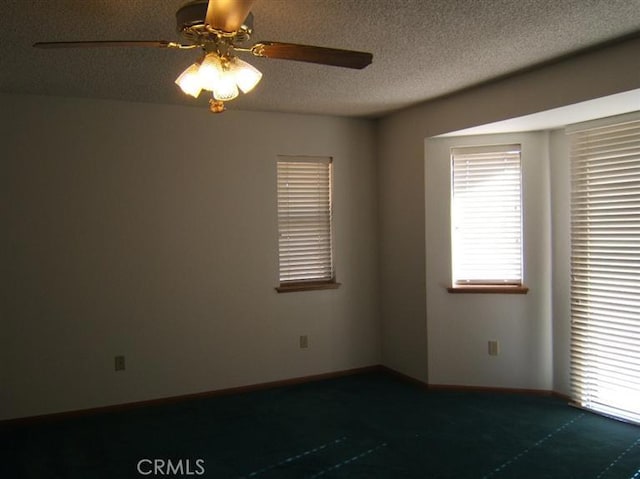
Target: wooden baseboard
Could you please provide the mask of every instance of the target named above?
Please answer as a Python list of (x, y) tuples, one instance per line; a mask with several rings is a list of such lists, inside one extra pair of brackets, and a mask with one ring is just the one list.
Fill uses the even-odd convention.
[(379, 370), (383, 371), (400, 379), (404, 381), (415, 385), (422, 388), (428, 389), (429, 387), (428, 383), (422, 381), (418, 379), (400, 372), (396, 370), (383, 365), (379, 366)]
[(519, 388), (489, 387), (483, 386), (471, 386), (444, 384), (433, 384), (422, 381), (385, 366), (380, 366), (379, 369), (395, 376), (405, 381), (413, 384), (430, 391), (449, 391), (472, 392), (482, 392), (512, 394), (521, 394), (556, 397), (570, 402), (570, 397), (566, 395), (550, 390)]
[(0, 420), (0, 427), (16, 426), (88, 416), (106, 413), (123, 411), (150, 406), (172, 404), (197, 399), (201, 399), (226, 395), (238, 394), (324, 380), (365, 373), (380, 371), (382, 366), (375, 365), (371, 366), (294, 378), (254, 384), (243, 386), (168, 397), (85, 409), (40, 415), (23, 417), (12, 419)]
[(412, 377), (383, 365), (375, 365), (364, 367), (275, 381), (254, 384), (243, 386), (148, 400), (77, 410), (11, 419), (0, 420), (0, 427), (18, 426), (50, 421), (54, 421), (113, 412), (117, 412), (150, 406), (172, 404), (190, 400), (207, 398), (226, 395), (238, 394), (312, 382), (372, 372), (383, 372), (394, 376), (406, 382), (430, 391), (454, 391), (483, 392), (536, 395), (557, 397), (569, 401), (568, 396), (548, 390), (468, 386), (441, 384), (431, 384)]
[(496, 387), (474, 386), (455, 385), (445, 384), (429, 384), (427, 389), (435, 391), (441, 390), (467, 392), (484, 392), (493, 393), (516, 394), (521, 394), (543, 396), (552, 396), (554, 391), (548, 390), (537, 389), (517, 388)]

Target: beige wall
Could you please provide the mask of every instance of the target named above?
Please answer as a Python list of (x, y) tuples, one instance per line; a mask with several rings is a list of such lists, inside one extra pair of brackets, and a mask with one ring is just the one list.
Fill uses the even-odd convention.
[[(232, 387), (366, 366), (381, 363), (377, 273), (377, 210), (374, 124), (370, 121), (311, 116), (230, 111), (214, 117), (204, 109), (101, 101), (2, 95), (0, 101), (3, 142), (1, 193), (3, 231), (0, 248), (2, 271), (0, 360), (0, 419), (101, 406)], [(335, 260), (340, 290), (277, 294), (276, 155), (333, 155), (335, 176)], [(114, 355), (126, 355), (127, 371), (114, 373)], [(300, 350), (298, 340), (301, 334), (309, 335), (309, 350)]]
[[(429, 382), (429, 357), (427, 332), (433, 319), (427, 313), (430, 302), (437, 299), (428, 294), (425, 280), (433, 274), (426, 262), (425, 232), (442, 225), (442, 219), (425, 213), (424, 201), (427, 195), (424, 143), (425, 139), (448, 132), (529, 114), (633, 89), (640, 88), (640, 71), (638, 64), (639, 38), (547, 66), (543, 68), (472, 89), (398, 112), (381, 120), (378, 126), (379, 152), (378, 196), (380, 203), (380, 270), (383, 352), (383, 363), (406, 374)], [(541, 373), (515, 379), (511, 371), (482, 370), (481, 377), (490, 379), (491, 384), (535, 388), (549, 384), (546, 362)], [(519, 371), (529, 356), (540, 357), (547, 354), (547, 340), (530, 345), (537, 350), (516, 352)], [(479, 305), (476, 312), (479, 317), (493, 318), (505, 306), (485, 299), (486, 305)], [(551, 329), (560, 336), (553, 338), (554, 350), (559, 354), (567, 350), (568, 338), (560, 334), (564, 327), (553, 324)], [(456, 342), (437, 344), (441, 350), (451, 349), (454, 360), (469, 364), (474, 357), (463, 350), (455, 357)], [(554, 365), (554, 376), (567, 377), (565, 356)], [(515, 307), (516, 324), (529, 325), (527, 314)], [(450, 378), (472, 384), (466, 376), (457, 375)], [(564, 389), (567, 380), (561, 379), (557, 386)], [(437, 377), (438, 382), (449, 382), (449, 378)], [(557, 299), (554, 304), (559, 312), (560, 304)], [(518, 333), (526, 337), (527, 331), (522, 330)], [(552, 216), (558, 219), (557, 213), (552, 211)], [(567, 254), (559, 249), (556, 254)], [(525, 238), (526, 243), (535, 238)], [(487, 335), (478, 335), (484, 340)]]

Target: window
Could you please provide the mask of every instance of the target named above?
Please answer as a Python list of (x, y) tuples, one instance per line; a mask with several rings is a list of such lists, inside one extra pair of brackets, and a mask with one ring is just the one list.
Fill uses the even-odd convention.
[(276, 289), (280, 292), (333, 288), (338, 286), (335, 279), (332, 250), (332, 159), (324, 157), (295, 157), (279, 156), (277, 164), (277, 188), (279, 251), (279, 285)]
[(571, 152), (571, 350), (572, 396), (577, 405), (594, 411), (640, 423), (640, 113), (617, 119), (612, 125), (609, 120), (570, 128)]
[(449, 292), (527, 292), (522, 285), (522, 228), (520, 144), (456, 148), (451, 150), (452, 178), (452, 285)]

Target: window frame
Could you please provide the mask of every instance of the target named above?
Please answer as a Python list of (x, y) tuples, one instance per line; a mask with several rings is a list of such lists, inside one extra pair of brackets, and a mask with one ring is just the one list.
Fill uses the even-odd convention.
[[(524, 283), (524, 210), (522, 148), (522, 143), (501, 144), (468, 146), (450, 147), (450, 168), (451, 180), (450, 201), (451, 227), (450, 231), (451, 259), (451, 283), (446, 289), (451, 293), (479, 293), (502, 294), (526, 294), (529, 289)], [(456, 205), (455, 201), (456, 159), (461, 160), (473, 161), (474, 157), (480, 162), (482, 156), (508, 154), (513, 155), (513, 151), (517, 151), (518, 182), (519, 236), (519, 279), (475, 278), (461, 279), (454, 277), (457, 269), (455, 260), (460, 258), (456, 251), (459, 247), (456, 236)]]
[[(276, 163), (277, 189), (276, 195), (277, 199), (278, 237), (278, 285), (275, 289), (278, 293), (333, 289), (338, 288), (341, 284), (336, 281), (334, 245), (334, 233), (333, 200), (334, 188), (333, 184), (334, 172), (333, 157), (324, 156), (278, 155)], [(282, 228), (283, 220), (282, 214), (286, 213), (280, 205), (286, 195), (281, 192), (280, 185), (282, 180), (280, 168), (283, 163), (293, 164), (298, 163), (307, 164), (311, 163), (326, 164), (328, 168), (328, 201), (327, 205), (328, 215), (328, 231), (327, 238), (329, 251), (328, 258), (329, 276), (322, 278), (296, 279), (283, 279), (283, 274), (292, 274), (283, 267), (283, 252), (282, 237), (285, 233)], [(313, 276), (313, 273), (309, 272), (309, 276)]]

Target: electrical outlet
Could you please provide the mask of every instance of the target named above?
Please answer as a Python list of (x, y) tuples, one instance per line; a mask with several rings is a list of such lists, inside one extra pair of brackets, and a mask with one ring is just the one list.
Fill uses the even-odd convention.
[(490, 340), (488, 343), (488, 354), (491, 356), (497, 356), (499, 353), (499, 342), (496, 340)]
[(115, 363), (115, 371), (124, 371), (125, 369), (125, 356), (115, 356), (114, 365)]
[(301, 335), (299, 339), (299, 345), (301, 349), (304, 349), (308, 348), (308, 336), (306, 335)]

